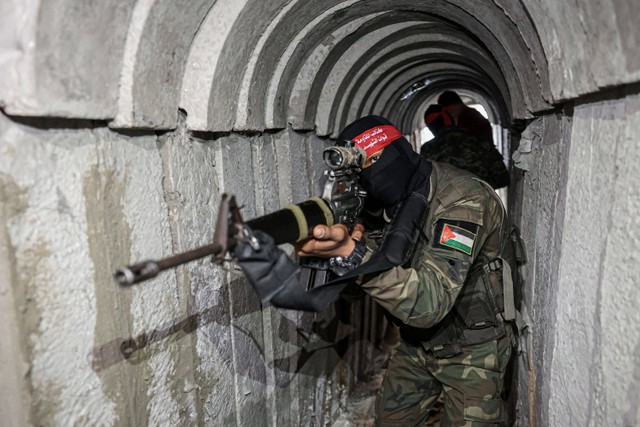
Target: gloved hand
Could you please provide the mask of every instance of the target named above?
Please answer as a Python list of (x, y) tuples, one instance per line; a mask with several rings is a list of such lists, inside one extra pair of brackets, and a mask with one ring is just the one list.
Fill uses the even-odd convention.
[(263, 302), (269, 301), (285, 288), (287, 284), (293, 281), (297, 284), (299, 267), (275, 244), (273, 238), (260, 230), (250, 231), (248, 235), (240, 239), (234, 251), (237, 263), (241, 268), (255, 291)]
[(305, 286), (300, 283), (299, 278), (300, 267), (288, 257), (285, 252), (276, 246), (273, 239), (268, 235), (258, 230), (254, 231), (252, 237), (250, 229), (248, 235), (239, 241), (234, 251), (237, 262), (242, 269), (255, 291), (263, 302), (269, 302), (279, 308), (318, 312), (324, 310), (338, 295), (345, 286), (347, 282), (327, 286), (323, 286), (307, 291)]

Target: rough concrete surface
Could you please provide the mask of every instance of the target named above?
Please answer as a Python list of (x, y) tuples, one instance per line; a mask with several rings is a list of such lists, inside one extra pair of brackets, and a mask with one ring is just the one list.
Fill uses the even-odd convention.
[(0, 403), (0, 414), (4, 417), (3, 421), (9, 425), (27, 425), (29, 418), (29, 407), (31, 403), (30, 386), (25, 379), (29, 369), (29, 363), (21, 350), (26, 346), (23, 337), (25, 332), (21, 326), (20, 317), (15, 309), (19, 305), (24, 308), (25, 300), (19, 295), (15, 295), (11, 286), (13, 282), (15, 260), (11, 250), (7, 227), (10, 218), (26, 208), (25, 203), (24, 190), (17, 186), (10, 176), (1, 173), (0, 178), (0, 199), (2, 206), (0, 210), (0, 221), (2, 225), (0, 237), (0, 273), (3, 279), (0, 283), (0, 311), (5, 316), (0, 324), (0, 333), (3, 338), (0, 348), (0, 376), (4, 381), (5, 391), (10, 389), (11, 393), (4, 393)]
[(588, 93), (592, 93), (603, 87), (610, 87), (618, 84), (637, 82), (640, 72), (637, 48), (638, 31), (635, 21), (640, 12), (640, 3), (628, 0), (611, 0), (596, 3), (585, 0), (570, 2), (547, 0), (542, 2), (529, 0), (524, 0), (524, 4), (536, 26), (549, 66), (549, 75), (552, 95), (555, 100), (564, 100)]
[(640, 319), (636, 308), (640, 239), (638, 235), (640, 103), (639, 2), (634, 0), (575, 1), (439, 0), (329, 0), (105, 1), (101, 2), (10, 0), (0, 2), (0, 336), (1, 426), (125, 425), (288, 425), (317, 426), (359, 419), (357, 403), (371, 400), (358, 394), (358, 381), (371, 374), (370, 361), (381, 338), (380, 314), (371, 303), (341, 301), (322, 314), (282, 311), (261, 303), (236, 266), (200, 260), (130, 288), (117, 288), (110, 276), (118, 266), (150, 258), (160, 258), (210, 242), (222, 192), (235, 194), (247, 219), (322, 193), (322, 151), (351, 119), (368, 114), (388, 114), (408, 136), (420, 132), (422, 110), (445, 89), (456, 89), (482, 100), (515, 144), (528, 125), (531, 145), (513, 173), (509, 207), (527, 242), (526, 305), (532, 321), (532, 350), (518, 367), (517, 425), (546, 426), (628, 426), (640, 424)]
[[(103, 128), (61, 128), (52, 133), (24, 124), (15, 124), (3, 116), (1, 133), (3, 222), (2, 283), (11, 286), (1, 292), (9, 346), (3, 345), (2, 359), (14, 368), (3, 373), (3, 380), (16, 391), (0, 416), (11, 425), (22, 425), (25, 419), (39, 425), (101, 424), (110, 425), (215, 425), (273, 423), (298, 424), (301, 417), (330, 416), (335, 413), (332, 381), (336, 360), (315, 349), (316, 363), (309, 360), (299, 340), (300, 316), (285, 317), (281, 311), (263, 308), (240, 273), (232, 268), (228, 273), (204, 260), (162, 274), (157, 278), (129, 289), (117, 287), (110, 277), (116, 267), (145, 258), (159, 258), (210, 242), (222, 186), (240, 199), (246, 218), (281, 208), (278, 186), (287, 187), (282, 196), (301, 201), (319, 186), (317, 171), (293, 178), (290, 163), (314, 170), (318, 167), (307, 160), (311, 155), (317, 162), (317, 148), (308, 148), (308, 137), (291, 132), (249, 138), (234, 136), (208, 141), (191, 137), (182, 124), (174, 134), (126, 137)], [(303, 388), (320, 394), (296, 391), (307, 362), (314, 367), (305, 377)], [(290, 147), (288, 157), (279, 160), (277, 145)], [(281, 412), (293, 400), (299, 402), (297, 410)], [(315, 412), (319, 402), (327, 402), (330, 411)], [(305, 415), (308, 405), (315, 408)]]
[(549, 377), (551, 354), (554, 344), (554, 335), (548, 332), (554, 330), (556, 323), (556, 303), (558, 291), (558, 273), (566, 196), (565, 192), (567, 179), (568, 157), (571, 142), (570, 135), (571, 123), (568, 117), (552, 115), (533, 121), (522, 135), (531, 138), (531, 165), (525, 175), (521, 192), (523, 198), (522, 210), (532, 214), (522, 216), (519, 221), (527, 252), (527, 264), (522, 268), (526, 285), (524, 295), (530, 318), (531, 349), (522, 348), (519, 360), (518, 415), (518, 425), (549, 425), (546, 408), (549, 397), (549, 382), (544, 380)]
[(638, 145), (630, 135), (637, 135), (638, 96), (631, 96), (620, 100), (604, 101), (576, 107), (573, 125), (567, 188), (567, 201), (560, 262), (555, 342), (551, 374), (551, 388), (549, 408), (549, 424), (556, 425), (570, 419), (570, 425), (632, 425), (638, 423), (638, 397), (635, 392), (637, 386), (638, 344), (640, 318), (634, 302), (638, 300), (637, 287), (638, 218), (631, 210), (638, 206), (637, 175)]

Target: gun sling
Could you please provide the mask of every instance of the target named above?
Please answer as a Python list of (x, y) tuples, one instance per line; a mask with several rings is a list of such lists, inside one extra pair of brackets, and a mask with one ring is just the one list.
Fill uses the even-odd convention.
[(280, 308), (319, 312), (325, 309), (330, 303), (334, 301), (351, 280), (362, 275), (377, 273), (404, 264), (408, 261), (428, 215), (429, 205), (426, 195), (427, 191), (415, 191), (402, 204), (386, 230), (379, 248), (373, 253), (367, 262), (343, 276), (326, 284), (307, 290), (299, 281), (299, 269), (296, 265), (295, 271), (289, 270), (283, 275), (278, 275), (281, 282), (277, 292), (271, 292), (267, 298), (263, 298), (262, 291), (255, 289), (264, 301), (268, 301), (275, 306)]

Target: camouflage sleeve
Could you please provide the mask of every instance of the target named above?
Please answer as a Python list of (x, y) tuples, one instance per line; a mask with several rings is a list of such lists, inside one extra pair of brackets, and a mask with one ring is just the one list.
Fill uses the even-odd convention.
[(396, 267), (373, 278), (362, 284), (363, 289), (369, 293), (376, 301), (397, 318), (408, 325), (421, 328), (428, 328), (441, 321), (451, 309), (463, 285), (470, 268), (480, 251), (487, 237), (493, 232), (498, 221), (493, 220), (479, 206), (486, 205), (486, 199), (482, 201), (469, 199), (466, 203), (436, 214), (432, 223), (426, 226), (431, 227), (431, 240), (422, 251), (418, 265), (413, 268)]

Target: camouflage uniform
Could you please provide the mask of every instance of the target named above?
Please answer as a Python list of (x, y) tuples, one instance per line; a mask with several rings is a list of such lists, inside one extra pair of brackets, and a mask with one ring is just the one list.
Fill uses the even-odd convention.
[(377, 404), (378, 426), (404, 426), (423, 425), (430, 416), (432, 406), (442, 392), (444, 399), (443, 426), (480, 426), (503, 425), (506, 421), (503, 394), (504, 376), (514, 342), (510, 323), (503, 321), (504, 304), (502, 279), (498, 278), (498, 272), (487, 267), (497, 256), (504, 256), (505, 263), (512, 264), (514, 259), (507, 248), (511, 231), (502, 202), (485, 183), (465, 172), (446, 164), (434, 162), (430, 181), (430, 212), (423, 230), (428, 240), (418, 247), (409, 265), (392, 269), (362, 283), (362, 288), (393, 316), (400, 326), (402, 341), (397, 351), (390, 361)]
[(429, 160), (447, 163), (464, 170), (471, 172), (488, 183), (495, 189), (509, 185), (509, 175), (502, 156), (491, 141), (479, 137), (471, 131), (456, 127), (450, 126), (442, 129), (435, 138), (422, 145), (420, 152), (421, 156)]

